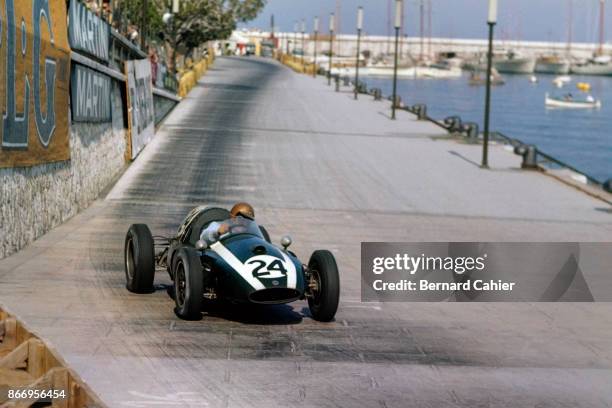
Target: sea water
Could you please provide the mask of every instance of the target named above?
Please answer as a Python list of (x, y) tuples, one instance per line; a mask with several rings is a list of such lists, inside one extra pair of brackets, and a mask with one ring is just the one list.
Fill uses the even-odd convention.
[[(537, 75), (538, 83), (531, 83), (527, 75), (504, 75), (505, 85), (492, 87), (491, 131), (498, 131), (508, 136), (536, 146), (542, 151), (570, 165), (602, 182), (612, 177), (612, 77), (572, 76), (572, 81), (559, 89), (552, 82), (555, 76), (549, 75)], [(406, 105), (426, 103), (429, 116), (439, 120), (452, 115), (459, 115), (463, 121), (478, 122), (481, 132), (483, 127), (485, 86), (471, 86), (467, 74), (458, 79), (398, 79), (398, 94)], [(571, 93), (575, 99), (583, 99), (587, 96), (576, 88), (577, 82), (588, 82), (591, 86), (591, 96), (602, 101), (601, 109), (553, 109), (545, 107), (545, 96), (547, 92), (552, 96), (561, 96)], [(388, 78), (366, 78), (362, 78), (369, 88), (380, 87), (386, 97), (392, 93), (392, 80)]]

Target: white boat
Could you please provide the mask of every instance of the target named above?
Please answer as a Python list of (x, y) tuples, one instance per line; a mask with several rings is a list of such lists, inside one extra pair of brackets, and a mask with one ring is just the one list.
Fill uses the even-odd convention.
[[(394, 69), (393, 66), (374, 66), (370, 67), (366, 67), (366, 69), (362, 74), (363, 76), (378, 77), (393, 77), (394, 73)], [(412, 78), (416, 76), (415, 67), (398, 67), (397, 74), (398, 78)]]
[(462, 70), (459, 68), (453, 68), (438, 66), (431, 66), (427, 67), (415, 67), (415, 74), (417, 78), (426, 78), (439, 79), (454, 78), (458, 78), (462, 77)]
[(593, 98), (589, 96), (586, 100), (574, 100), (570, 98), (564, 98), (552, 97), (547, 93), (545, 96), (545, 106), (553, 108), (561, 108), (582, 109), (586, 109), (601, 108), (601, 101)]
[(571, 67), (571, 72), (577, 74), (587, 75), (591, 75), (612, 76), (612, 62), (610, 56), (600, 56), (587, 61), (576, 64)]
[(570, 70), (570, 63), (567, 59), (556, 56), (546, 56), (538, 59), (536, 63), (535, 72), (540, 73), (554, 74), (561, 75), (568, 74)]
[(571, 77), (567, 76), (559, 76), (555, 78), (554, 78), (552, 82), (557, 88), (561, 88), (566, 84), (570, 82), (571, 82)]
[[(434, 79), (455, 78), (459, 78), (463, 75), (461, 69), (455, 68), (448, 69), (433, 67), (426, 67), (408, 67), (398, 68), (397, 74), (398, 78), (430, 78)], [(394, 74), (394, 70), (392, 66), (370, 66), (360, 68), (359, 71), (360, 76), (367, 77), (392, 77)], [(341, 76), (347, 76), (351, 77), (355, 76), (355, 67), (345, 67), (343, 68), (332, 68), (332, 75), (338, 74)]]
[[(388, 67), (384, 66), (380, 67), (371, 67), (360, 67), (359, 71), (359, 75), (363, 77), (391, 77), (394, 75), (394, 71), (393, 67)], [(351, 77), (355, 76), (356, 71), (356, 67), (345, 67), (341, 68), (335, 67), (331, 71), (332, 75), (338, 74), (342, 77), (347, 76)], [(398, 68), (397, 75), (400, 78), (412, 78), (416, 76), (415, 69), (414, 67), (410, 67), (406, 68)]]
[[(536, 59), (533, 57), (522, 56), (511, 50), (502, 52), (498, 51), (494, 53), (492, 64), (495, 69), (500, 73), (521, 74), (533, 74), (535, 70)], [(487, 68), (487, 63), (484, 57), (480, 56), (481, 57), (466, 61), (463, 65), (463, 69), (478, 72), (484, 72)]]
[(523, 74), (531, 74), (535, 71), (536, 59), (532, 57), (524, 57), (510, 50), (504, 57), (495, 57), (493, 61), (493, 65), (500, 73)]
[(605, 29), (604, 24), (605, 4), (604, 0), (600, 0), (600, 15), (600, 37), (599, 48), (594, 58), (572, 65), (571, 72), (576, 74), (589, 75), (612, 76), (612, 58), (607, 55), (603, 55), (605, 42), (605, 35), (604, 37)]
[(561, 75), (563, 76), (558, 76), (554, 78), (553, 82), (570, 83), (572, 80), (571, 76), (565, 75)]

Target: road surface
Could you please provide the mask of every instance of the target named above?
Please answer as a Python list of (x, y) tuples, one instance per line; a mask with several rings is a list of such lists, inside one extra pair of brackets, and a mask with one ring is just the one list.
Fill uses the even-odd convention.
[[(55, 347), (66, 360), (111, 407), (408, 407), (600, 407), (612, 405), (612, 304), (546, 304), (360, 303), (360, 241), (609, 241), (612, 236), (611, 207), (540, 173), (520, 171), (519, 158), (498, 145), (491, 148), (489, 172), (479, 168), (480, 147), (448, 140), (440, 129), (400, 111), (397, 122), (389, 120), (388, 104), (363, 97), (356, 103), (349, 92), (337, 93), (322, 80), (298, 75), (274, 62), (261, 59), (221, 58), (162, 126), (155, 139), (106, 195), (85, 211), (15, 255), (0, 262), (0, 301)], [(260, 309), (206, 310), (202, 322), (185, 322), (173, 316), (173, 302), (163, 289), (151, 295), (132, 295), (125, 290), (122, 245), (129, 223), (147, 222), (155, 234), (170, 236), (190, 208), (202, 204), (229, 206), (244, 199), (254, 205), (258, 220), (268, 228), (275, 242), (286, 232), (293, 236), (295, 253), (306, 259), (314, 249), (327, 248), (336, 254), (341, 272), (341, 303), (335, 322), (324, 324), (311, 320), (305, 302)], [(168, 276), (157, 276), (156, 283), (168, 284)]]

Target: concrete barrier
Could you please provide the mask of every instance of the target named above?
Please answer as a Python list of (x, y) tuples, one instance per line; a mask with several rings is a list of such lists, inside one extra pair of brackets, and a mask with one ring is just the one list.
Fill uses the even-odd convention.
[(304, 61), (302, 65), (302, 59), (303, 58), (285, 54), (280, 54), (276, 57), (279, 61), (293, 70), (299, 73), (303, 73), (305, 74), (312, 75), (316, 72), (319, 73), (319, 66), (313, 63), (308, 62)]
[(214, 53), (209, 52), (208, 57), (205, 58), (196, 63), (192, 64), (186, 69), (181, 71), (180, 74), (178, 94), (180, 97), (184, 97), (197, 85), (197, 81), (205, 74), (209, 67), (213, 63), (214, 59)]

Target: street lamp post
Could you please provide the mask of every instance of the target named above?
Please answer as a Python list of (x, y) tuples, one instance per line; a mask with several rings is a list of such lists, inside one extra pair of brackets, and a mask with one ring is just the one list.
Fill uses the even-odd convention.
[(294, 57), (296, 54), (296, 50), (298, 42), (298, 34), (299, 28), (297, 20), (294, 24), (294, 38), (293, 53)]
[(360, 48), (361, 36), (363, 25), (363, 8), (359, 6), (357, 17), (357, 44), (356, 63), (355, 80), (355, 84), (354, 93), (355, 99), (358, 99), (359, 89), (359, 75), (360, 53)]
[(403, 7), (402, 0), (396, 0), (395, 17), (395, 43), (394, 66), (393, 82), (392, 103), (392, 112), (391, 119), (396, 120), (396, 111), (397, 89), (397, 77), (398, 63), (399, 41), (399, 35), (401, 26), (402, 16), (402, 11)]
[(331, 85), (331, 73), (332, 67), (333, 45), (333, 36), (335, 28), (335, 18), (334, 13), (331, 13), (329, 22), (330, 40), (329, 45), (330, 43), (329, 54), (329, 59), (328, 80), (328, 85)]
[(493, 48), (493, 42), (494, 26), (496, 25), (497, 15), (497, 0), (489, 0), (489, 9), (488, 20), (489, 32), (488, 45), (487, 62), (486, 85), (485, 105), (484, 128), (483, 150), (481, 168), (488, 168), (488, 149), (489, 137), (490, 115), (491, 83), (492, 68)]
[(317, 44), (318, 40), (319, 22), (319, 18), (315, 16), (314, 23), (314, 58), (313, 65), (314, 63), (313, 72), (313, 77), (316, 78), (317, 72)]

